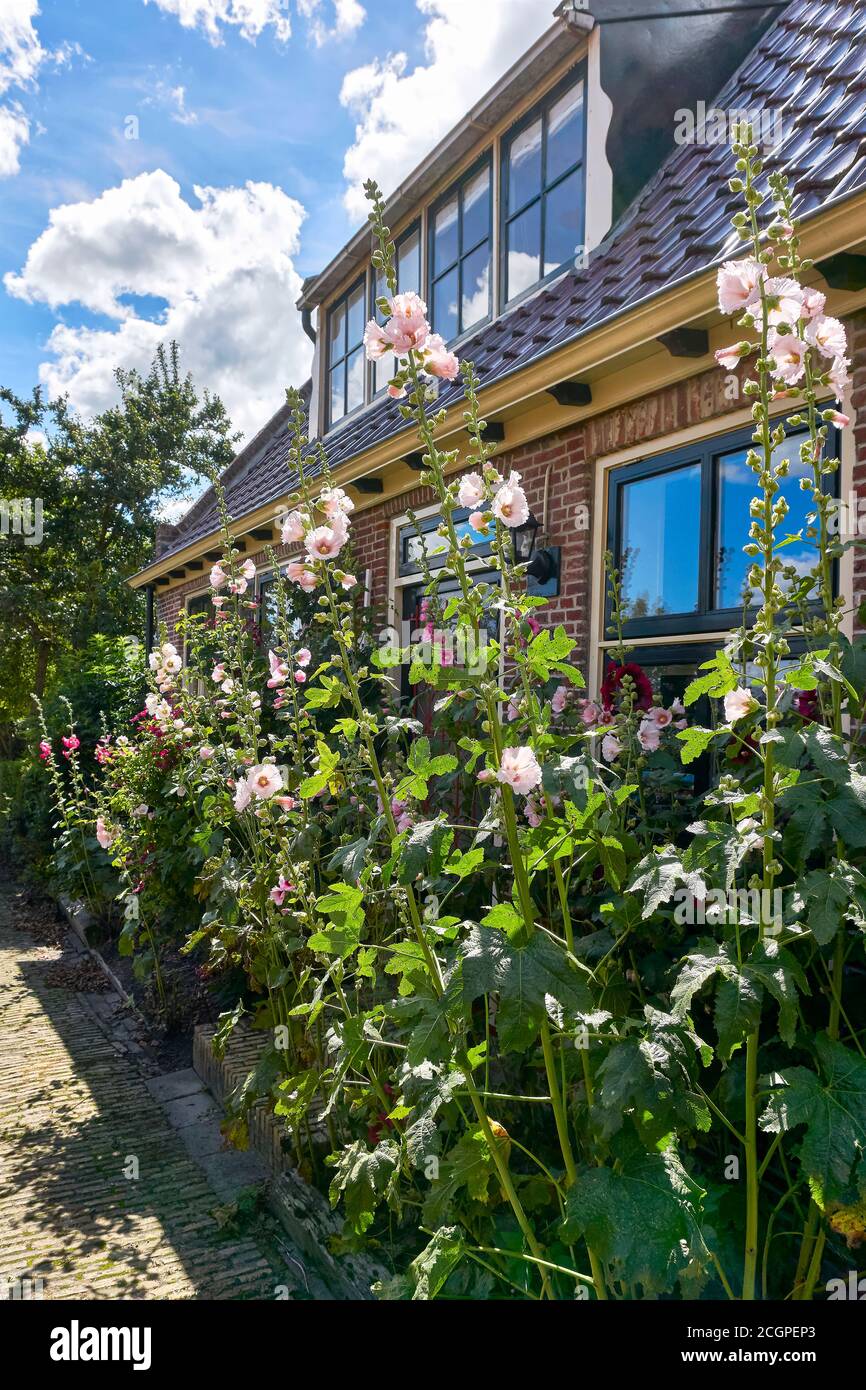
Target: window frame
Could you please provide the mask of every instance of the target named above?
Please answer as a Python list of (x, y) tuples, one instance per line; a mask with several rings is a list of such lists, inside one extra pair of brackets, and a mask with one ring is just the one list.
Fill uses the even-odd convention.
[[(446, 341), (449, 346), (459, 342), (468, 334), (478, 331), (491, 322), (495, 314), (495, 287), (494, 283), (496, 248), (495, 241), (496, 206), (494, 184), (494, 148), (492, 144), (427, 208), (427, 274), (426, 295), (433, 332), (439, 333), (439, 326), (433, 321), (434, 293), (436, 284), (457, 268), (458, 333)], [(462, 325), (463, 294), (463, 267), (465, 259), (482, 246), (485, 240), (489, 243), (490, 277), (487, 314), (467, 328)], [(486, 166), (488, 173), (488, 234), (466, 249), (463, 244), (463, 210), (465, 189)], [(437, 215), (456, 194), (458, 202), (457, 225), (457, 257), (440, 274), (435, 274), (435, 235)]]
[[(700, 465), (700, 488), (698, 544), (698, 608), (687, 613), (667, 614), (629, 620), (623, 624), (623, 635), (630, 643), (652, 638), (695, 636), (738, 628), (743, 620), (743, 607), (712, 608), (717, 550), (720, 495), (716, 483), (719, 456), (753, 445), (754, 426), (750, 424), (718, 434), (710, 434), (686, 444), (611, 469), (608, 478), (606, 548), (614, 558), (614, 565), (619, 569), (621, 565), (623, 490), (626, 484), (696, 464)], [(823, 489), (828, 495), (838, 496), (841, 468), (823, 476)], [(839, 432), (831, 427), (827, 442), (827, 457), (841, 457)], [(603, 608), (603, 632), (607, 633), (612, 622), (611, 601), (606, 587)], [(789, 425), (787, 418), (782, 417), (773, 424), (783, 423), (789, 436), (803, 433), (802, 427)], [(838, 593), (839, 579), (838, 561), (833, 561), (833, 590)], [(753, 620), (758, 610), (754, 606), (747, 611), (748, 620)]]
[[(358, 344), (350, 348), (348, 342), (348, 303), (360, 285), (363, 289), (362, 304), (365, 312), (368, 304), (368, 276), (366, 268), (328, 307), (325, 326), (324, 356), (324, 402), (326, 431), (336, 428), (363, 410), (370, 401), (370, 383), (369, 364), (363, 355), (364, 381), (363, 398), (359, 404), (344, 412), (337, 420), (332, 419), (332, 403), (331, 378), (333, 370), (342, 363), (344, 366), (359, 347), (363, 354), (363, 334)], [(333, 317), (344, 305), (346, 310), (343, 351), (334, 362), (331, 358), (331, 324)], [(348, 371), (344, 374), (343, 397), (344, 407), (348, 399)], [(363, 318), (366, 324), (366, 311)]]
[[(396, 533), (396, 559), (395, 576), (400, 580), (423, 578), (423, 570), (420, 564), (403, 559), (403, 545), (404, 535), (411, 539), (419, 533), (423, 535), (436, 530), (443, 520), (441, 510), (437, 509), (426, 516), (417, 518), (417, 523), (406, 521), (398, 525)], [(464, 552), (469, 562), (488, 559), (493, 553), (493, 537), (488, 541), (477, 543)], [(441, 553), (427, 557), (427, 565), (432, 573), (444, 567), (448, 560), (447, 549)], [(453, 523), (458, 526), (467, 520), (473, 508), (455, 508), (452, 514)]]
[[(499, 198), (499, 261), (498, 314), (505, 313), (561, 274), (573, 261), (568, 259), (511, 298), (508, 297), (508, 231), (510, 222), (540, 202), (540, 229), (539, 266), (543, 269), (546, 222), (546, 199), (552, 191), (579, 169), (582, 177), (582, 223), (575, 246), (584, 244), (586, 228), (586, 178), (588, 135), (588, 63), (583, 59), (578, 63), (526, 113), (501, 136)], [(546, 181), (549, 109), (572, 87), (580, 83), (583, 88), (583, 139), (580, 160), (569, 166), (548, 186)], [(541, 184), (539, 194), (512, 212), (509, 205), (510, 182), (509, 175), (510, 152), (516, 139), (540, 117), (542, 122), (541, 163)]]

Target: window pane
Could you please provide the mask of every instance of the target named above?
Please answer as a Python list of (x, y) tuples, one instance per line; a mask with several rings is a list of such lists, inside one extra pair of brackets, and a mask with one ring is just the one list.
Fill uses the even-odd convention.
[[(743, 546), (749, 542), (749, 503), (759, 490), (756, 477), (746, 462), (747, 448), (720, 455), (717, 462), (718, 529), (716, 567), (716, 607), (735, 608), (742, 606), (749, 560), (743, 553)], [(810, 494), (800, 491), (799, 478), (812, 475), (799, 459), (799, 446), (804, 434), (793, 435), (773, 451), (774, 465), (786, 457), (790, 463), (789, 476), (780, 480), (780, 492), (788, 503), (789, 513), (778, 529), (779, 539), (807, 528), (807, 514), (814, 508)], [(806, 573), (815, 563), (816, 553), (815, 542), (804, 535), (803, 540), (786, 546), (779, 556), (783, 563), (795, 566), (800, 574)]]
[(374, 390), (378, 392), (384, 390), (395, 374), (397, 367), (396, 358), (392, 353), (388, 353), (374, 364)]
[(547, 155), (545, 177), (548, 186), (567, 170), (583, 160), (583, 83), (579, 82), (550, 107), (548, 118)]
[(433, 294), (433, 328), (447, 342), (456, 337), (459, 331), (458, 318), (458, 272), (456, 267), (435, 284)]
[(330, 359), (333, 360), (343, 355), (345, 348), (344, 334), (345, 330), (345, 305), (341, 304), (338, 308), (334, 309), (329, 316), (329, 329)]
[(566, 178), (546, 195), (544, 266), (544, 275), (549, 274), (565, 263), (573, 260), (582, 237), (582, 170), (577, 170)]
[(344, 395), (345, 385), (345, 362), (342, 362), (330, 372), (330, 422), (334, 423), (344, 415), (345, 411)]
[(365, 394), (364, 385), (364, 378), (365, 372), (364, 363), (365, 355), (363, 349), (359, 349), (348, 358), (347, 363), (348, 372), (347, 377), (347, 411), (351, 411), (364, 403)]
[(694, 612), (698, 607), (698, 570), (701, 469), (699, 463), (625, 484), (622, 488), (622, 529), (618, 562), (620, 568), (624, 611), (628, 619)]
[(465, 331), (488, 316), (490, 309), (490, 256), (489, 243), (487, 241), (463, 259), (462, 300), (462, 314), (461, 331)]
[(507, 280), (506, 296), (509, 301), (536, 283), (540, 276), (541, 206), (540, 201), (515, 219), (508, 227)]
[(408, 237), (403, 240), (398, 248), (397, 257), (398, 288), (400, 292), (414, 291), (420, 293), (421, 289), (420, 248), (420, 231), (416, 230)]
[(540, 116), (535, 122), (518, 136), (511, 145), (509, 155), (509, 212), (515, 212), (532, 198), (538, 195), (541, 189), (541, 164), (542, 124)]
[(364, 301), (365, 297), (365, 288), (363, 282), (350, 294), (348, 302), (348, 325), (347, 348), (351, 349), (359, 345), (363, 339), (365, 323)]
[(434, 224), (434, 275), (438, 275), (441, 271), (454, 263), (458, 255), (458, 200), (456, 195), (436, 213)]
[(462, 248), (465, 252), (490, 236), (490, 170), (486, 168), (465, 185), (463, 196), (463, 227)]

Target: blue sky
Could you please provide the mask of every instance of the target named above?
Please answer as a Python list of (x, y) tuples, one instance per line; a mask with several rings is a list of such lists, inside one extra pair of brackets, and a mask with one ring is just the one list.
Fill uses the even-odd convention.
[(0, 382), (25, 395), (40, 379), (51, 393), (68, 392), (73, 405), (87, 415), (110, 403), (114, 366), (146, 366), (158, 341), (175, 335), (195, 379), (220, 393), (246, 435), (265, 422), (289, 381), (301, 382), (309, 367), (309, 347), (292, 308), (303, 277), (321, 268), (360, 224), (362, 177), (375, 174), (389, 191), (552, 21), (552, 0), (220, 0), (0, 0)]

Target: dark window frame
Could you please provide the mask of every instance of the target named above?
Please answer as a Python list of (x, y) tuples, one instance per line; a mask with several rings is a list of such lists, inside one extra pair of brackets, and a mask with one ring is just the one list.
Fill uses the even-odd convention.
[[(423, 232), (420, 214), (395, 240), (395, 267), (398, 272), (398, 294), (413, 289), (423, 297), (422, 285), (424, 272), (423, 259)], [(414, 286), (401, 286), (399, 282), (399, 258), (401, 245), (417, 232), (418, 239), (418, 256), (419, 266), (418, 283)], [(376, 304), (379, 274), (374, 266), (370, 276), (370, 300), (367, 317), (378, 321), (380, 317)], [(368, 394), (367, 398), (368, 402), (381, 398), (387, 389), (387, 382), (381, 387), (376, 388), (376, 370), (378, 363), (374, 362), (369, 364)], [(389, 296), (386, 289), (385, 297)]]
[[(458, 310), (458, 332), (447, 343), (457, 343), (468, 333), (477, 331), (491, 322), (495, 312), (493, 279), (494, 263), (494, 225), (495, 213), (493, 147), (491, 146), (428, 208), (427, 245), (427, 297), (433, 331), (439, 333), (439, 327), (433, 320), (435, 286), (456, 268), (458, 280), (457, 298)], [(482, 246), (486, 240), (489, 244), (490, 281), (488, 293), (488, 314), (465, 329), (462, 322), (463, 308), (463, 269), (465, 260)], [(488, 173), (488, 234), (466, 248), (463, 243), (463, 210), (465, 189), (486, 166)], [(456, 195), (458, 202), (457, 225), (457, 254), (455, 260), (437, 274), (435, 270), (435, 223), (438, 214)]]
[[(363, 351), (363, 333), (358, 343), (350, 346), (348, 342), (349, 301), (361, 285), (363, 289), (363, 304), (366, 311), (368, 294), (367, 285), (367, 273), (366, 268), (340, 296), (330, 304), (326, 316), (324, 352), (325, 412), (326, 429), (334, 428), (354, 416), (370, 402), (370, 384), (369, 365), (364, 356), (364, 388), (362, 401), (351, 410), (347, 410), (335, 420), (331, 417), (331, 379), (333, 370), (341, 364), (345, 367), (349, 359), (359, 348)], [(344, 306), (346, 311), (343, 333), (343, 349), (339, 357), (331, 359), (331, 322), (333, 317)], [(348, 370), (344, 373), (343, 396), (344, 407), (348, 402)]]
[[(539, 268), (543, 270), (546, 223), (546, 204), (548, 195), (578, 169), (582, 175), (582, 224), (576, 246), (583, 244), (586, 227), (586, 167), (588, 124), (587, 115), (587, 64), (584, 60), (577, 64), (518, 121), (504, 135), (501, 142), (499, 216), (500, 242), (499, 313), (504, 313), (557, 277), (572, 261), (566, 260), (513, 297), (508, 298), (508, 232), (511, 222), (539, 202), (541, 206), (540, 225)], [(579, 83), (583, 85), (583, 143), (580, 160), (569, 166), (548, 186), (547, 181), (547, 159), (549, 110), (569, 89)], [(515, 140), (540, 117), (542, 121), (541, 180), (539, 193), (515, 209), (510, 209), (510, 188), (509, 167), (510, 153)]]
[[(442, 514), (437, 512), (426, 517), (418, 519), (417, 523), (410, 522), (400, 526), (397, 538), (397, 577), (402, 578), (424, 574), (420, 563), (404, 559), (405, 551), (405, 542), (416, 537), (419, 532), (423, 535), (436, 530), (442, 520)], [(492, 536), (490, 541), (479, 543), (464, 552), (468, 559), (483, 559), (489, 557), (493, 551)], [(428, 557), (427, 563), (430, 570), (434, 571), (443, 567), (447, 562), (447, 550), (439, 555)], [(457, 526), (467, 520), (472, 510), (471, 508), (456, 508), (453, 513), (453, 520)]]
[[(743, 607), (716, 608), (712, 606), (718, 558), (717, 547), (720, 491), (716, 484), (719, 456), (752, 445), (754, 426), (749, 424), (738, 429), (715, 435), (610, 470), (608, 481), (607, 518), (607, 546), (617, 568), (621, 567), (623, 488), (629, 483), (698, 464), (701, 470), (698, 551), (698, 609), (692, 612), (651, 616), (625, 621), (623, 635), (631, 642), (646, 638), (726, 631), (739, 626), (743, 619)], [(837, 496), (841, 469), (824, 476), (823, 487), (829, 495)], [(839, 457), (839, 439), (837, 430), (830, 429), (827, 442), (827, 457)], [(610, 598), (606, 592), (604, 614), (604, 632), (607, 637), (612, 618)], [(838, 592), (838, 562), (834, 562), (833, 589)], [(791, 427), (784, 422), (789, 435), (802, 433), (802, 427)], [(751, 608), (747, 616), (752, 620), (758, 608)]]

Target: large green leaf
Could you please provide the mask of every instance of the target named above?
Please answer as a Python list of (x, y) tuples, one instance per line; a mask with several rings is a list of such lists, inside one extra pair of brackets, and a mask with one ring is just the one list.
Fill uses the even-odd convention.
[(345, 1149), (334, 1161), (335, 1171), (329, 1190), (331, 1205), (336, 1207), (342, 1196), (344, 1201), (346, 1220), (356, 1234), (363, 1234), (372, 1222), (374, 1214), (398, 1168), (399, 1152), (395, 1145), (385, 1142), (379, 1143), (375, 1149), (369, 1150), (357, 1140)]
[(697, 897), (703, 896), (706, 890), (701, 873), (685, 868), (679, 854), (671, 845), (647, 854), (636, 866), (636, 871), (629, 888), (630, 892), (642, 894), (644, 898), (643, 917), (649, 918), (661, 904), (670, 900), (679, 884), (683, 885)]
[(410, 1270), (414, 1284), (412, 1300), (430, 1300), (435, 1298), (463, 1257), (465, 1248), (462, 1234), (457, 1226), (441, 1227), (434, 1235), (427, 1246), (411, 1263)]
[(486, 993), (499, 995), (497, 1027), (502, 1052), (526, 1049), (534, 1041), (545, 1013), (545, 999), (548, 995), (569, 1010), (587, 1012), (592, 1006), (591, 996), (583, 978), (570, 964), (561, 949), (540, 931), (536, 931), (526, 945), (515, 945), (501, 932), (488, 927), (473, 926), (466, 941), (461, 944), (463, 993), (467, 1003)]
[(803, 1124), (806, 1128), (799, 1150), (799, 1160), (816, 1201), (823, 1208), (827, 1203), (851, 1201), (866, 1190), (862, 1164), (866, 1149), (866, 1059), (825, 1035), (819, 1035), (816, 1044), (819, 1073), (804, 1067), (791, 1068), (770, 1077), (773, 1093), (761, 1120), (762, 1128), (773, 1133), (792, 1130)]
[(708, 1257), (699, 1226), (699, 1215), (704, 1192), (687, 1173), (673, 1147), (662, 1153), (647, 1153), (636, 1143), (619, 1146), (617, 1167), (584, 1167), (566, 1196), (567, 1212), (561, 1235), (568, 1244), (583, 1236), (607, 1266), (611, 1278), (640, 1286), (645, 1297), (671, 1290), (678, 1276), (692, 1263), (703, 1264)]
[(593, 1119), (602, 1137), (606, 1139), (618, 1132), (629, 1114), (647, 1142), (654, 1143), (679, 1125), (706, 1131), (710, 1128), (710, 1112), (696, 1088), (695, 1076), (699, 1059), (708, 1064), (711, 1052), (681, 1020), (646, 1006), (643, 1036), (623, 1040), (612, 1045), (598, 1071)]

